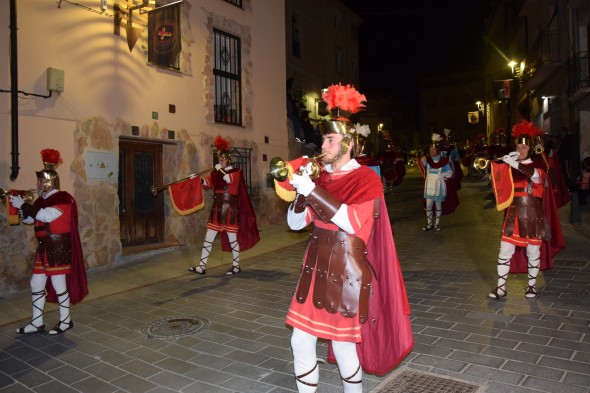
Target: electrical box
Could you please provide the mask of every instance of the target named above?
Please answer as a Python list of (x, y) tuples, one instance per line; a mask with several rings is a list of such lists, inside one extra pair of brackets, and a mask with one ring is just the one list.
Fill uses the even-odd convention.
[(89, 182), (98, 181), (118, 181), (118, 155), (114, 153), (97, 151), (85, 151), (85, 167), (87, 179)]
[(47, 90), (54, 91), (60, 93), (64, 91), (64, 81), (65, 77), (64, 71), (55, 68), (49, 67), (47, 69)]

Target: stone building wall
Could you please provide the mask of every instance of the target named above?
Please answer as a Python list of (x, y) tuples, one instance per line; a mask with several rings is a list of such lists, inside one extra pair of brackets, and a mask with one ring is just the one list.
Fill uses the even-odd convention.
[[(131, 136), (131, 125), (119, 119), (110, 124), (103, 117), (90, 117), (78, 123), (74, 131), (75, 158), (69, 167), (75, 190), (73, 195), (78, 205), (79, 229), (87, 270), (122, 263), (122, 249), (120, 236), (118, 181), (88, 181), (85, 169), (85, 153), (89, 151), (114, 153), (118, 157), (119, 137), (137, 138), (138, 141), (163, 142), (163, 171), (165, 184), (184, 178), (190, 174), (212, 167), (213, 157), (212, 144), (214, 137), (203, 133), (191, 135), (185, 130), (176, 131), (176, 140), (169, 141), (167, 129), (159, 127), (158, 122), (140, 127), (140, 136)], [(0, 297), (27, 288), (36, 246), (32, 225), (9, 226), (5, 211), (0, 216), (0, 253), (6, 261), (0, 264)], [(201, 244), (206, 230), (205, 226), (212, 203), (210, 191), (205, 192), (205, 206), (201, 210), (186, 216), (179, 215), (171, 205), (169, 196), (163, 190), (165, 205), (165, 242), (170, 244), (189, 245)], [(259, 153), (257, 144), (252, 141), (227, 138), (231, 146), (252, 149), (252, 193), (251, 198), (256, 214), (259, 228), (285, 220), (287, 205), (272, 193), (260, 189), (259, 165), (267, 165), (267, 162), (258, 162)], [(66, 164), (57, 169), (61, 176), (68, 176)]]

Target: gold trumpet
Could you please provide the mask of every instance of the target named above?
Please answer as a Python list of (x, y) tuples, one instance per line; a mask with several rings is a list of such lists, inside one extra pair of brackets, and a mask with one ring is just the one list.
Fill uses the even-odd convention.
[[(314, 179), (318, 177), (321, 170), (321, 166), (318, 160), (327, 153), (323, 153), (316, 156), (306, 158), (302, 157), (288, 162), (279, 157), (275, 157), (271, 159), (270, 166), (270, 172), (274, 179), (281, 182), (285, 180), (290, 177), (291, 173), (288, 165), (290, 162), (294, 163), (300, 161), (300, 166), (305, 166), (309, 163), (313, 164), (312, 165), (312, 173), (310, 174), (310, 178)], [(301, 174), (301, 170), (298, 170), (294, 173)]]
[(27, 202), (28, 203), (34, 200), (36, 191), (38, 191), (36, 189), (22, 190), (20, 190), (6, 191), (1, 188), (0, 189), (0, 200), (4, 203), (6, 202), (6, 198), (11, 196), (12, 195), (20, 195), (24, 197), (26, 203)]
[(216, 168), (211, 168), (206, 170), (205, 170), (198, 173), (192, 174), (182, 179), (160, 186), (152, 185), (151, 190), (152, 196), (156, 197), (159, 192), (165, 189), (169, 186), (173, 184), (179, 183), (188, 179), (192, 177), (201, 176), (207, 174), (215, 169)]

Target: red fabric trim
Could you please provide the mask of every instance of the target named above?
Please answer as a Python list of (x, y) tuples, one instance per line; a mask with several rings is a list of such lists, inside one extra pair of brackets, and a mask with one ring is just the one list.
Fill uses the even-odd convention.
[(197, 211), (204, 207), (204, 202), (203, 189), (200, 176), (197, 176), (191, 179), (190, 178), (180, 182), (169, 185), (168, 189), (172, 204), (177, 213), (181, 215), (187, 215)]
[(435, 169), (438, 169), (444, 166), (449, 163), (449, 159), (447, 157), (443, 157), (441, 156), (439, 161), (435, 163), (431, 156), (427, 156), (426, 159), (427, 162), (429, 166)]
[[(372, 200), (383, 197), (383, 186), (375, 171), (366, 166), (361, 166), (352, 171), (348, 175), (334, 178), (327, 171), (322, 171), (316, 181), (316, 185), (323, 188), (336, 198), (342, 203), (347, 204), (356, 204)], [(347, 186), (354, 183), (354, 187)]]

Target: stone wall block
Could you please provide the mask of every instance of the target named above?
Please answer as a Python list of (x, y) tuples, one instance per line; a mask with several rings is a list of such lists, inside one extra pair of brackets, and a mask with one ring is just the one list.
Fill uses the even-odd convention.
[(109, 127), (105, 120), (101, 117), (96, 117), (93, 123), (90, 133), (91, 147), (95, 149), (103, 150), (107, 151), (111, 151), (115, 149), (113, 142), (113, 138)]

